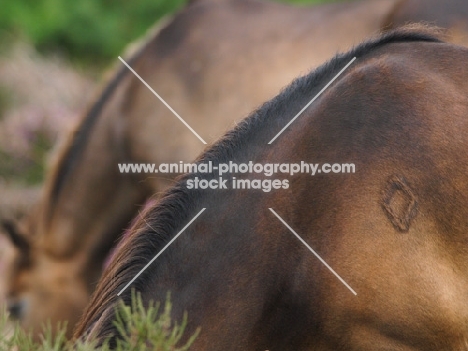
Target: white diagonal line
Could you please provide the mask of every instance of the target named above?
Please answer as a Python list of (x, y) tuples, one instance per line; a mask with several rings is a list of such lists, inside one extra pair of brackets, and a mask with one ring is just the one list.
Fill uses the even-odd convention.
[(273, 141), (280, 135), (308, 108), (325, 90), (343, 73), (356, 59), (356, 57), (354, 57), (325, 87), (297, 114), (296, 115), (274, 138), (270, 140), (271, 141), (267, 144), (272, 144)]
[(305, 246), (323, 263), (340, 281), (355, 295), (357, 295), (357, 294), (333, 269), (327, 264), (325, 260), (324, 260), (306, 243), (289, 225), (271, 208), (268, 209), (288, 228)]
[[(206, 209), (207, 208), (203, 208), (186, 226), (184, 226), (176, 236), (166, 244), (164, 248), (150, 261), (145, 266), (116, 296), (120, 296), (137, 278), (155, 261), (172, 243), (190, 226)], [(149, 227), (154, 230), (149, 224), (145, 221)]]
[(181, 117), (179, 115), (169, 104), (165, 102), (163, 98), (152, 89), (131, 67), (119, 56), (119, 60), (141, 81), (162, 103), (184, 124), (194, 135), (198, 137), (198, 138), (202, 143), (206, 145), (207, 144), (195, 130)]

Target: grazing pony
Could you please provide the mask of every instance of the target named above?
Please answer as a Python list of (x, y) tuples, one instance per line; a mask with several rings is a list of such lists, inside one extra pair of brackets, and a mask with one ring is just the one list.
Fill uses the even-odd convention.
[[(364, 43), (347, 53), (336, 57), (313, 72), (296, 80), (277, 96), (255, 111), (198, 158), (199, 164), (276, 164), (299, 164), (303, 161), (323, 165), (315, 176), (305, 173), (290, 176), (280, 173), (273, 176), (288, 181), (289, 187), (266, 192), (260, 189), (187, 189), (187, 183), (196, 177), (207, 180), (218, 179), (218, 172), (185, 174), (176, 181), (150, 210), (146, 211), (123, 240), (98, 286), (75, 333), (75, 337), (116, 341), (115, 308), (119, 300), (129, 303), (132, 288), (141, 293), (143, 301), (164, 300), (170, 290), (173, 304), (172, 317), (179, 322), (188, 311), (187, 336), (201, 326), (201, 332), (190, 350), (351, 351), (401, 350), (424, 351), (459, 351), (468, 348), (468, 153), (468, 49), (442, 42), (435, 33), (423, 28), (403, 28)], [(355, 61), (272, 143), (268, 144), (289, 121), (355, 57)], [(271, 207), (358, 295), (353, 294), (273, 213)], [(206, 209), (125, 291), (121, 290), (204, 208)], [(324, 173), (326, 164), (355, 164), (355, 174)], [(254, 173), (228, 175), (250, 181), (270, 179), (267, 175)]]
[[(142, 174), (121, 174), (118, 163), (161, 163), (193, 160), (205, 146), (126, 68), (122, 65), (58, 152), (58, 158), (47, 175), (42, 199), (28, 219), (23, 232), (8, 224), (9, 233), (18, 250), (8, 287), (10, 313), (19, 319), (24, 327), (37, 331), (45, 320), (50, 319), (52, 324), (65, 319), (71, 328), (82, 313), (101, 274), (103, 261), (144, 201), (173, 182), (172, 177)], [(195, 0), (164, 25), (138, 49), (128, 62), (205, 140), (211, 142), (258, 105), (272, 97), (295, 77), (317, 66), (340, 50), (344, 50), (378, 30), (385, 16), (393, 5), (393, 0), (368, 1), (303, 8), (256, 0)]]

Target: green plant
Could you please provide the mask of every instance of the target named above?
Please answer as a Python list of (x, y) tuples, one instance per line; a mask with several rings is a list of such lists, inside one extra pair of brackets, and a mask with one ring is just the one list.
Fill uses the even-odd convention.
[(136, 295), (132, 291), (132, 306), (127, 306), (122, 303), (118, 307), (115, 325), (119, 333), (118, 348), (119, 351), (139, 349), (140, 345), (146, 345), (150, 346), (151, 350), (170, 351), (187, 351), (197, 336), (199, 331), (192, 335), (184, 345), (176, 348), (173, 346), (178, 344), (181, 340), (187, 323), (187, 315), (184, 315), (181, 325), (172, 324), (170, 315), (172, 307), (170, 301), (170, 296), (167, 297), (164, 309), (158, 318), (160, 307), (160, 303), (156, 303), (150, 302), (148, 308), (144, 308), (140, 295)]
[[(130, 307), (120, 302), (116, 309), (116, 318), (115, 325), (118, 331), (117, 336), (118, 340), (116, 351), (133, 351), (137, 350), (166, 351), (188, 351), (198, 334), (199, 330), (180, 346), (187, 323), (187, 316), (185, 315), (180, 325), (171, 321), (171, 304), (169, 294), (162, 311), (160, 309), (160, 304), (150, 302), (147, 308), (145, 308), (140, 295), (132, 293), (132, 301)], [(18, 351), (110, 351), (109, 345), (105, 341), (103, 346), (97, 347), (95, 341), (78, 342), (73, 343), (65, 339), (65, 325), (58, 326), (56, 334), (51, 334), (52, 326), (48, 322), (44, 327), (40, 342), (34, 342), (30, 334), (20, 328), (18, 324), (8, 322), (7, 313), (0, 308), (0, 350), (5, 351), (13, 350)]]

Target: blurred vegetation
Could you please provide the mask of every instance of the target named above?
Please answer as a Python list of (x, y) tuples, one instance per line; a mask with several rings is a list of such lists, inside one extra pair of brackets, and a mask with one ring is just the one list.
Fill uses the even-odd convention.
[[(149, 27), (166, 14), (173, 12), (183, 6), (188, 0), (139, 0), (135, 1), (119, 0), (3, 0), (0, 13), (0, 43), (21, 39), (29, 41), (41, 52), (58, 51), (75, 60), (89, 64), (103, 63), (113, 59), (122, 51), (125, 45), (142, 35)], [(327, 0), (277, 0), (299, 4), (324, 2)]]
[(5, 111), (9, 108), (12, 102), (13, 98), (11, 95), (11, 92), (4, 87), (2, 86), (0, 86), (0, 119), (3, 118), (3, 115)]
[(0, 181), (13, 180), (17, 183), (31, 186), (39, 184), (43, 181), (45, 169), (45, 159), (48, 153), (53, 147), (51, 140), (42, 133), (39, 133), (32, 142), (32, 154), (28, 159), (24, 159), (16, 157), (0, 148)]

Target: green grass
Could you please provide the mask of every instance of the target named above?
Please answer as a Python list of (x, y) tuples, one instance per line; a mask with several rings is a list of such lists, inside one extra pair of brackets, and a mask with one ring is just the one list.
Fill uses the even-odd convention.
[[(169, 296), (162, 310), (160, 304), (151, 303), (145, 308), (139, 295), (132, 294), (132, 301), (131, 306), (127, 306), (122, 303), (117, 307), (117, 318), (115, 322), (118, 332), (118, 342), (116, 351), (134, 351), (138, 350), (165, 351), (188, 351), (198, 334), (199, 331), (187, 338), (183, 338), (187, 320), (186, 314), (181, 324), (174, 323), (170, 318), (171, 306)], [(17, 324), (8, 328), (7, 316), (5, 312), (0, 312), (0, 350), (5, 351), (9, 350), (26, 351), (106, 351), (110, 350), (106, 341), (103, 346), (97, 347), (95, 341), (72, 343), (65, 338), (64, 326), (60, 327), (58, 332), (52, 335), (50, 324), (45, 326), (41, 342), (33, 342), (31, 335), (22, 330)], [(5, 333), (11, 335), (6, 338)]]

